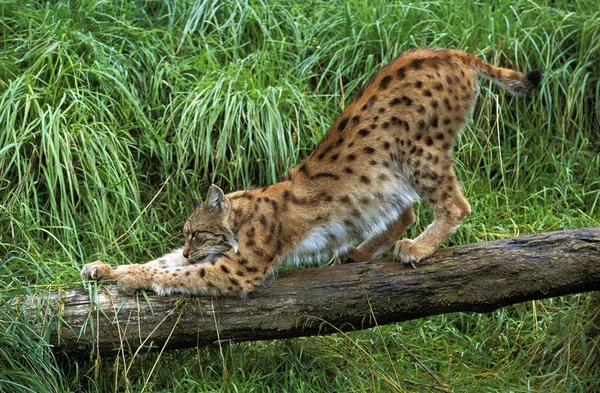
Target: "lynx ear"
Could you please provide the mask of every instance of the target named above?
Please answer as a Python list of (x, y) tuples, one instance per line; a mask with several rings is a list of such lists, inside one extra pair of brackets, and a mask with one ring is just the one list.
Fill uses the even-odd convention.
[(213, 184), (209, 188), (206, 199), (206, 206), (210, 208), (216, 208), (220, 209), (223, 207), (224, 199), (224, 194), (222, 190), (217, 186)]

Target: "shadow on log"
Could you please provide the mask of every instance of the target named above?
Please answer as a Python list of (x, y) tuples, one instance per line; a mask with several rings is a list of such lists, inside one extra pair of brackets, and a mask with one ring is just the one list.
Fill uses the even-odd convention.
[(115, 286), (91, 283), (89, 289), (74, 289), (52, 295), (49, 311), (60, 319), (51, 339), (56, 351), (79, 357), (95, 352), (105, 355), (117, 354), (120, 347), (133, 353), (150, 347), (170, 349), (210, 344), (220, 341), (233, 342), (306, 336), (369, 328), (374, 326), (450, 312), (488, 312), (507, 305), (526, 301), (600, 289), (600, 227), (548, 233), (441, 249), (415, 269), (405, 267), (388, 259), (280, 273), (279, 278), (247, 298), (160, 297), (149, 293), (126, 297), (118, 293)]

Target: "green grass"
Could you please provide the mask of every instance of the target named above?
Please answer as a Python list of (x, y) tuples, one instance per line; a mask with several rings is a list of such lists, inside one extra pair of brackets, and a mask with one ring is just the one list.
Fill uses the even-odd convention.
[[(48, 2), (0, 0), (0, 353), (0, 392), (214, 391), (231, 392), (273, 391), (426, 392), (442, 383), (457, 392), (599, 392), (600, 311), (598, 293), (525, 303), (486, 314), (450, 314), (343, 335), (229, 345), (223, 349), (205, 348), (136, 356), (125, 377), (122, 359), (103, 359), (99, 362), (55, 359), (44, 338), (27, 322), (28, 316), (8, 304), (13, 297), (82, 285), (78, 273), (83, 263), (99, 258), (115, 264), (149, 259), (182, 244), (181, 226), (190, 210), (188, 189), (199, 198), (213, 181), (228, 191), (273, 182), (309, 153), (357, 90), (380, 67), (403, 50), (425, 45), (464, 49), (496, 64), (521, 69), (542, 68), (546, 76), (540, 93), (532, 97), (510, 97), (482, 80), (482, 93), (472, 121), (461, 136), (457, 154), (459, 177), (474, 211), (449, 244), (459, 244), (562, 229), (597, 226), (600, 221), (600, 12), (595, 1), (432, 2), (352, 1), (293, 1), (89, 0)], [(412, 237), (429, 223), (431, 212), (421, 205)]]

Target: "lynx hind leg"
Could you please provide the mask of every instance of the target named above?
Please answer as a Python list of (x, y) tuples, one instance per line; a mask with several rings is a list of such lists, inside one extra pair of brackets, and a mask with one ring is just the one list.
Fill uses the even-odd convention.
[(446, 175), (439, 175), (433, 180), (429, 177), (429, 182), (422, 179), (419, 183), (419, 191), (422, 196), (429, 200), (434, 209), (434, 221), (414, 240), (404, 238), (396, 243), (394, 254), (395, 259), (414, 267), (416, 263), (433, 254), (456, 230), (465, 217), (470, 213), (470, 205), (462, 194), (451, 166)]
[(413, 223), (415, 218), (413, 208), (411, 206), (399, 216), (397, 220), (393, 221), (384, 232), (375, 235), (367, 239), (357, 247), (350, 248), (348, 252), (336, 259), (336, 263), (342, 264), (376, 259), (380, 257), (383, 253), (393, 246), (402, 233)]

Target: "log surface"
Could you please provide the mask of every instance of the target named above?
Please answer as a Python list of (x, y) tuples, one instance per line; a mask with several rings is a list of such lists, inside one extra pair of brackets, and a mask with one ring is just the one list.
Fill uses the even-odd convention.
[(116, 354), (119, 347), (131, 352), (152, 347), (156, 349), (190, 347), (223, 341), (232, 342), (305, 336), (368, 328), (374, 326), (451, 312), (488, 312), (514, 303), (600, 289), (600, 227), (547, 233), (441, 249), (414, 269), (389, 260), (356, 263), (280, 273), (278, 278), (247, 298), (160, 297), (151, 293), (126, 297), (118, 293), (114, 285), (91, 284), (89, 288), (64, 291), (51, 296), (47, 312), (55, 316), (51, 341), (57, 351), (73, 356), (87, 356), (96, 351), (104, 355)]

